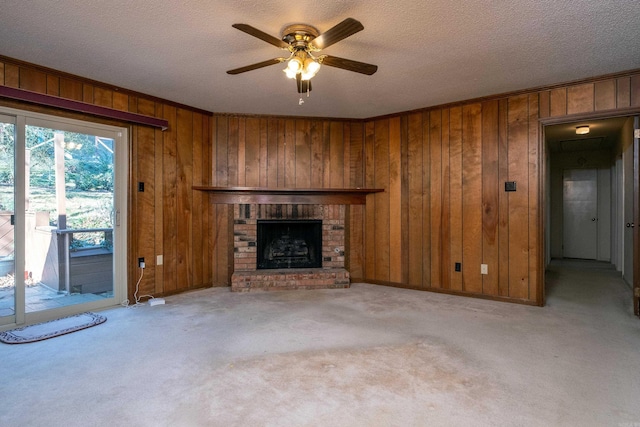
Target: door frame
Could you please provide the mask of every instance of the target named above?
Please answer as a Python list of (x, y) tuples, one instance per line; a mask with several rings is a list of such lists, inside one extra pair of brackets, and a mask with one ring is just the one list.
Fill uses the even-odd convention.
[[(599, 120), (623, 117), (634, 117), (634, 129), (639, 127), (640, 107), (631, 107), (617, 110), (610, 110), (599, 112), (584, 113), (542, 118), (538, 118), (539, 130), (538, 148), (541, 154), (541, 165), (539, 179), (542, 226), (540, 232), (540, 236), (542, 254), (541, 261), (542, 279), (538, 285), (538, 293), (541, 297), (541, 306), (546, 305), (546, 286), (544, 272), (547, 266), (548, 252), (547, 229), (549, 225), (547, 219), (548, 208), (547, 203), (549, 195), (547, 185), (548, 173), (550, 172), (548, 161), (550, 154), (546, 142), (545, 126), (565, 124), (589, 120)], [(640, 246), (640, 226), (635, 226), (633, 234), (633, 269), (634, 273), (633, 284), (633, 309), (635, 314), (640, 316), (640, 276), (640, 249), (634, 250)], [(640, 155), (638, 151), (638, 139), (634, 137), (634, 215), (635, 223), (639, 225), (640, 211)]]
[[(15, 192), (14, 265), (16, 271), (23, 271), (26, 263), (25, 244), (25, 202), (26, 180), (23, 166), (26, 160), (25, 141), (26, 135), (22, 135), (30, 121), (35, 121), (46, 125), (59, 124), (66, 130), (93, 130), (97, 133), (103, 131), (118, 135), (114, 152), (114, 249), (117, 244), (117, 251), (114, 250), (113, 259), (114, 264), (113, 289), (114, 293), (113, 304), (105, 306), (99, 302), (82, 304), (82, 311), (100, 309), (119, 305), (127, 299), (128, 286), (127, 277), (128, 225), (128, 182), (130, 135), (128, 127), (105, 124), (88, 120), (81, 120), (1, 106), (0, 114), (15, 118), (16, 131), (15, 162)], [(25, 313), (25, 285), (23, 276), (16, 273), (15, 294), (15, 323), (0, 324), (0, 330), (51, 320), (59, 317), (77, 313), (77, 304), (56, 309)], [(16, 308), (23, 307), (22, 311)]]

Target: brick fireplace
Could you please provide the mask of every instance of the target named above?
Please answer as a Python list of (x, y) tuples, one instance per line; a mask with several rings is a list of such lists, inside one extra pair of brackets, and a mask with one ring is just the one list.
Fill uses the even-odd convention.
[[(345, 221), (346, 205), (304, 204), (234, 204), (233, 232), (234, 238), (234, 272), (231, 279), (231, 290), (245, 292), (255, 290), (318, 289), (329, 288), (349, 288), (349, 274), (345, 267)], [(313, 255), (319, 258), (320, 267), (310, 268), (283, 268), (287, 262), (276, 263), (277, 268), (263, 268), (258, 265), (258, 225), (261, 222), (292, 224), (291, 228), (297, 229), (308, 223), (321, 223), (321, 240), (319, 253)], [(298, 241), (298, 249), (277, 249), (281, 254), (300, 257), (308, 255), (309, 248), (313, 246), (301, 232), (295, 231), (277, 239), (280, 247), (289, 247), (289, 241)]]

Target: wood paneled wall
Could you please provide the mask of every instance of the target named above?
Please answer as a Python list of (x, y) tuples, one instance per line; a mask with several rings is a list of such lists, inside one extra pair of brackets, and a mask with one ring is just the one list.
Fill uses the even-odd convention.
[[(129, 245), (129, 285), (131, 293), (137, 279), (136, 259), (145, 256), (147, 267), (141, 286), (141, 293), (169, 294), (203, 286), (228, 286), (232, 267), (230, 206), (211, 204), (206, 193), (191, 189), (192, 185), (281, 187), (294, 188), (385, 188), (385, 192), (367, 196), (366, 206), (353, 205), (348, 208), (347, 265), (352, 277), (373, 282), (538, 304), (542, 303), (543, 260), (542, 233), (542, 151), (540, 119), (601, 112), (619, 114), (640, 105), (640, 72), (444, 106), (369, 120), (344, 120), (216, 115), (24, 63), (0, 58), (0, 84), (168, 119), (170, 128), (164, 132), (141, 126), (131, 126)], [(517, 192), (504, 192), (505, 181), (516, 181)], [(480, 275), (480, 264), (488, 264), (488, 275)], [(137, 192), (137, 182), (145, 182), (145, 192)], [(156, 255), (163, 255), (163, 266), (155, 265)]]
[[(130, 128), (130, 160), (129, 169), (128, 256), (128, 274), (129, 298), (132, 298), (138, 276), (137, 257), (144, 257), (147, 266), (140, 288), (140, 294), (168, 294), (195, 288), (227, 283), (227, 261), (219, 256), (216, 240), (220, 231), (216, 227), (216, 208), (207, 203), (207, 196), (190, 188), (196, 184), (210, 184), (213, 178), (211, 144), (211, 114), (199, 110), (37, 66), (0, 57), (0, 84), (8, 86), (85, 102), (102, 106), (167, 119), (169, 123), (169, 130), (161, 131), (148, 127), (101, 120), (92, 117), (0, 99), (0, 105), (110, 124)], [(163, 265), (156, 266), (156, 255), (163, 255)], [(137, 192), (138, 182), (144, 182), (145, 192)], [(219, 273), (221, 263), (225, 274)]]

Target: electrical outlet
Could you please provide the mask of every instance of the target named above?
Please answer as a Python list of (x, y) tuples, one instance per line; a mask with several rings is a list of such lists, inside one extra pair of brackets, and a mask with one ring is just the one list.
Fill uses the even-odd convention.
[(457, 272), (461, 272), (461, 263), (457, 262), (455, 264), (455, 271)]
[(488, 265), (486, 264), (481, 264), (481, 274), (483, 275), (487, 275), (488, 273)]
[(157, 255), (156, 260), (156, 265), (158, 266), (163, 264), (163, 255)]
[(139, 268), (145, 269), (145, 262), (144, 257), (139, 257), (138, 260), (138, 264)]

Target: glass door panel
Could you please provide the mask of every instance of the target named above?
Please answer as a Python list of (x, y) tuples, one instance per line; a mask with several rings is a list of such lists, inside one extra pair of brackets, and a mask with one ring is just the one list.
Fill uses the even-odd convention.
[(14, 234), (15, 224), (15, 120), (11, 117), (0, 115), (0, 325), (4, 324), (15, 323), (16, 307), (16, 279)]
[(78, 304), (98, 303), (102, 300), (114, 298), (114, 252), (113, 248), (114, 216), (114, 156), (115, 142), (112, 138), (43, 126), (27, 125), (25, 130), (26, 138), (25, 244), (27, 256), (25, 264), (25, 312), (29, 313), (60, 308)]

